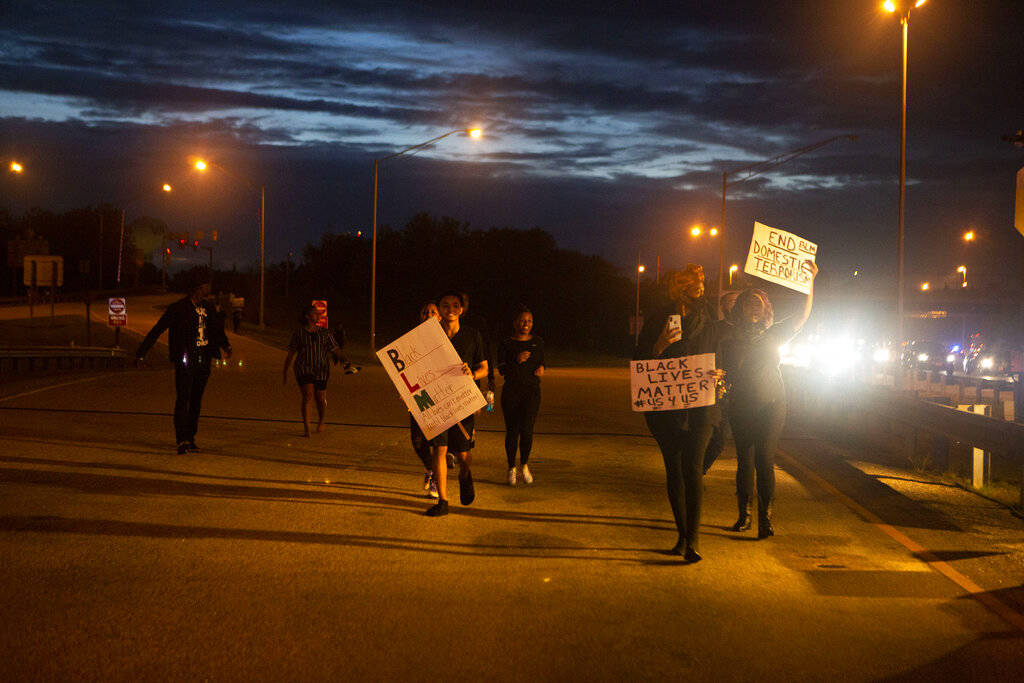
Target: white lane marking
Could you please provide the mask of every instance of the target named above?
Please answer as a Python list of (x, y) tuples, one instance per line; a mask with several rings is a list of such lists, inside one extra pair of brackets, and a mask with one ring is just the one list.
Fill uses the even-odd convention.
[(100, 379), (110, 375), (100, 375), (92, 377), (83, 378), (62, 383), (43, 387), (29, 391), (19, 393), (8, 396), (0, 397), (0, 402), (35, 394), (52, 389), (88, 382)]

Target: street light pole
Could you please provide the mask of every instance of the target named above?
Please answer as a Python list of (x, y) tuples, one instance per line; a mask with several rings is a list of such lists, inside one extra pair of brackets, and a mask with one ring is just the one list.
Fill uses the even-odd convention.
[[(260, 191), (260, 211), (259, 238), (260, 260), (259, 293), (259, 304), (258, 323), (260, 330), (264, 329), (265, 325), (264, 315), (265, 309), (265, 186), (261, 186)], [(211, 263), (211, 277), (212, 275), (212, 261)]]
[(381, 162), (404, 155), (412, 151), (417, 151), (452, 135), (458, 133), (463, 132), (473, 138), (479, 138), (482, 134), (482, 130), (478, 128), (470, 129), (456, 129), (421, 143), (411, 146), (400, 151), (374, 160), (373, 177), (373, 209), (371, 239), (371, 284), (370, 339), (371, 349), (376, 351), (375, 336), (376, 330), (375, 321), (376, 299), (376, 257), (378, 197), (378, 188), (379, 166)]
[(634, 329), (635, 335), (634, 344), (635, 348), (638, 344), (638, 339), (641, 325), (640, 324), (640, 275), (645, 271), (645, 267), (640, 262), (640, 254), (638, 250), (637, 258), (636, 281), (636, 301), (634, 323)]
[(907, 93), (908, 29), (909, 9), (901, 16), (902, 36), (901, 97), (901, 107), (899, 177), (898, 227), (897, 250), (898, 266), (897, 273), (898, 277), (897, 290), (897, 343), (902, 343), (904, 335), (904, 239), (905, 205), (906, 161), (906, 125)]

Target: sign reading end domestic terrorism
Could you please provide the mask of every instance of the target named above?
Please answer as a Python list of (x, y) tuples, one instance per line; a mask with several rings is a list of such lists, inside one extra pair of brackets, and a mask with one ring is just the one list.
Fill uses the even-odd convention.
[(707, 353), (690, 356), (664, 359), (636, 360), (631, 362), (632, 411), (637, 412), (676, 410), (713, 405), (715, 401), (716, 379), (710, 374), (715, 368), (715, 353)]
[(755, 222), (753, 236), (744, 272), (783, 286), (808, 294), (813, 280), (811, 273), (803, 267), (803, 261), (815, 261), (817, 245), (791, 233)]
[(471, 377), (462, 373), (462, 361), (437, 319), (429, 319), (377, 352), (378, 357), (406, 405), (427, 439), (431, 439), (487, 405), (486, 400)]

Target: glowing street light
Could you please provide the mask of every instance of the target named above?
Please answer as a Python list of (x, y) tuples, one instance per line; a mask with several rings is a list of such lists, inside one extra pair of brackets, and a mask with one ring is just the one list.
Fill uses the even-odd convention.
[(963, 240), (966, 242), (972, 242), (975, 238), (975, 234), (973, 230), (969, 230), (963, 234)]
[(729, 267), (729, 286), (731, 287), (733, 283), (733, 279), (734, 273), (738, 272), (738, 265), (734, 264)]
[(693, 237), (699, 237), (702, 233), (702, 228), (700, 225), (696, 225), (691, 228), (690, 233)]
[(453, 130), (421, 143), (411, 146), (400, 151), (374, 160), (373, 175), (373, 208), (371, 246), (371, 285), (370, 340), (372, 349), (376, 351), (375, 338), (376, 272), (377, 214), (379, 165), (383, 162), (404, 155), (409, 152), (422, 149), (454, 134), (463, 133), (474, 139), (482, 138), (483, 132), (481, 128), (470, 128)]
[(634, 322), (634, 329), (635, 333), (634, 346), (638, 345), (638, 340), (640, 329), (640, 275), (645, 272), (645, 266), (639, 262), (640, 255), (638, 251), (636, 274), (636, 300)]
[(930, 283), (928, 282), (925, 282), (921, 283), (920, 288), (923, 291), (928, 291), (930, 288)]
[(9, 167), (11, 172), (19, 174), (23, 172), (24, 168), (22, 164), (16, 161), (11, 161)]
[(163, 191), (167, 193), (171, 192), (173, 188), (172, 187), (169, 183), (164, 183), (162, 186), (162, 191)]
[[(264, 329), (265, 291), (265, 185), (259, 185), (260, 194), (259, 217), (258, 223), (259, 227), (259, 298), (258, 321), (260, 329)], [(217, 168), (233, 179), (242, 181), (255, 191), (257, 186), (246, 177), (230, 171), (216, 162), (207, 162), (201, 158), (193, 159), (192, 164), (197, 171), (205, 172), (210, 164)]]
[(901, 105), (899, 163), (899, 186), (897, 258), (898, 262), (897, 275), (897, 341), (903, 340), (904, 324), (904, 240), (906, 172), (906, 128), (907, 94), (908, 34), (909, 17), (912, 9), (922, 6), (926, 0), (904, 0), (898, 3), (893, 0), (885, 0), (882, 8), (891, 13), (899, 12), (902, 31)]

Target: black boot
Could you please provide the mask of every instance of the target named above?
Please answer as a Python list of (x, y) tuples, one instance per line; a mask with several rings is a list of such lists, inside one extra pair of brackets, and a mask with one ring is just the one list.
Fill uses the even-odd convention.
[(737, 521), (730, 529), (735, 532), (748, 531), (751, 527), (751, 512), (752, 510), (750, 500), (744, 497), (738, 497), (739, 516)]
[(758, 538), (763, 539), (774, 535), (774, 531), (772, 523), (772, 506), (769, 502), (769, 504), (759, 507)]

